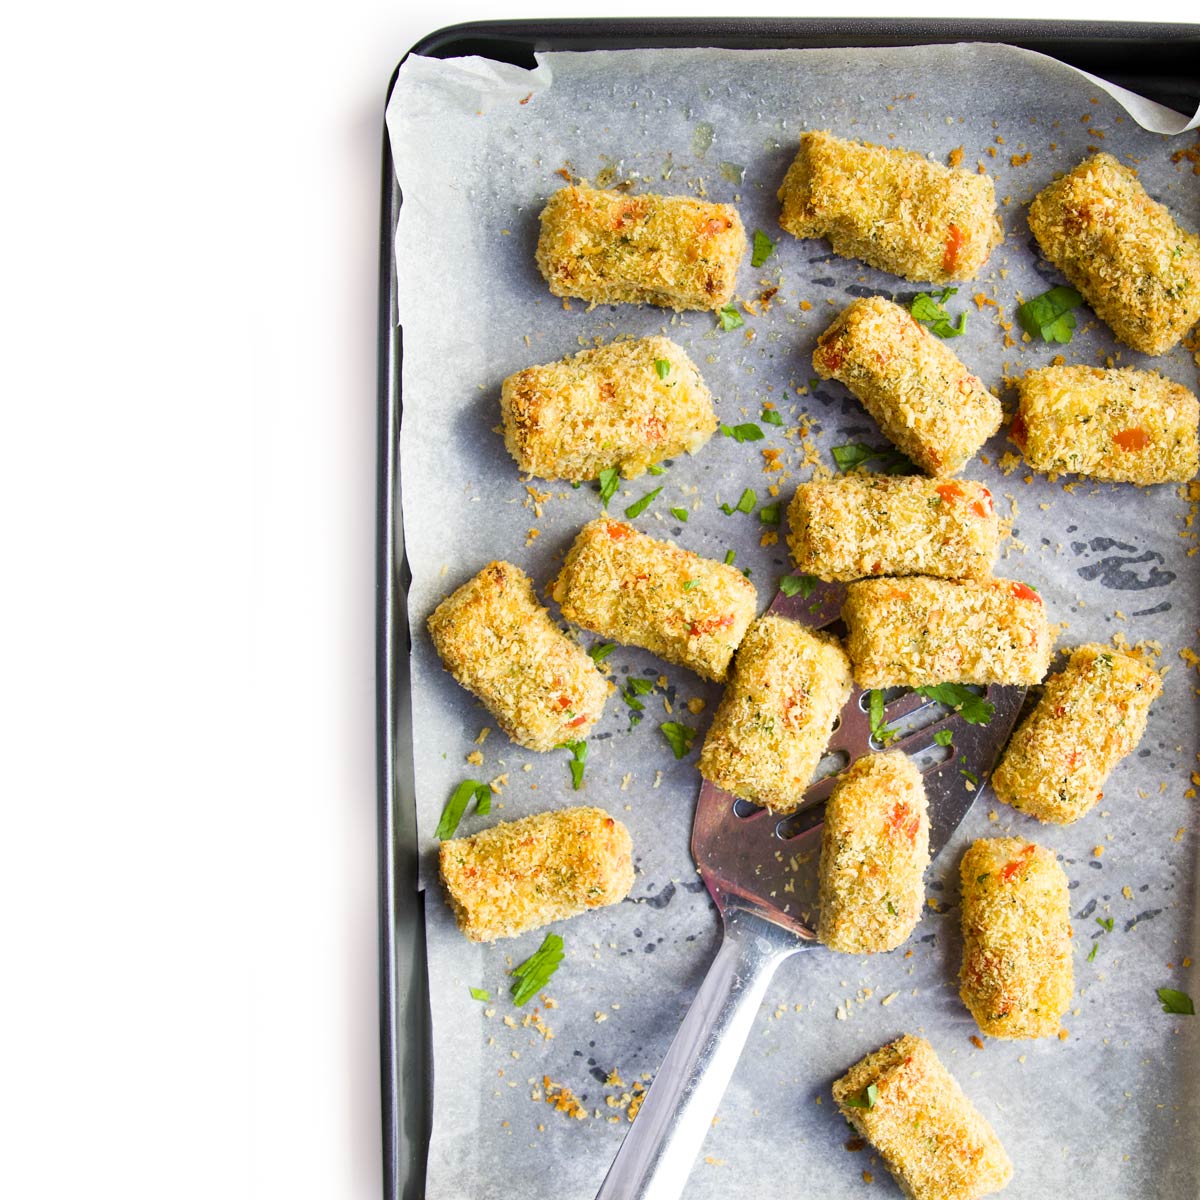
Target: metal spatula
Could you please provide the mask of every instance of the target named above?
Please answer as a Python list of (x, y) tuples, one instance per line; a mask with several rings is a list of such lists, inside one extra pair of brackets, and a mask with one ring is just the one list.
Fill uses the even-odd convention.
[[(772, 976), (783, 959), (816, 945), (815, 886), (824, 805), (837, 779), (831, 773), (808, 788), (798, 811), (785, 817), (746, 803), (704, 781), (699, 792), (691, 849), (701, 875), (722, 916), (723, 942), (597, 1195), (597, 1200), (678, 1200), (732, 1074)], [(924, 774), (929, 804), (931, 857), (939, 853), (981, 792), (977, 782), (990, 770), (1019, 715), (1025, 688), (991, 686), (985, 696), (996, 710), (987, 725), (971, 725), (951, 712), (923, 713), (936, 718), (891, 744), (912, 755)], [(837, 622), (845, 592), (843, 585), (818, 585), (808, 597), (777, 595), (769, 610), (817, 629)], [(872, 739), (866, 694), (856, 688), (836, 723), (828, 750), (852, 760), (879, 747)], [(911, 691), (885, 703), (886, 721), (911, 726), (933, 702)], [(934, 735), (943, 728), (952, 731), (952, 754), (936, 742)]]

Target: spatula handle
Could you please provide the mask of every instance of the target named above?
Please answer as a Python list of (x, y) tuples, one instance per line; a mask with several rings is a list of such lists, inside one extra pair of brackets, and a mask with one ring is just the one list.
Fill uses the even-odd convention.
[(728, 914), (722, 944), (598, 1193), (596, 1200), (678, 1200), (740, 1055), (770, 981), (780, 961), (806, 945), (792, 935), (749, 913)]

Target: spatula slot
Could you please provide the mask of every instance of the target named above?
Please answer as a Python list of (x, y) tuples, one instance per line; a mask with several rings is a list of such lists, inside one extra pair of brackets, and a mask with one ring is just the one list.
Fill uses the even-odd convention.
[(741, 798), (735, 798), (732, 807), (733, 812), (736, 817), (744, 819), (757, 815), (765, 811), (762, 807), (754, 804), (748, 800)]
[(926, 746), (910, 753), (909, 756), (920, 771), (924, 774), (935, 769), (952, 757), (954, 752), (952, 746), (944, 746), (931, 742)]
[(850, 764), (850, 756), (847, 751), (840, 749), (833, 749), (827, 751), (818, 762), (810, 782), (810, 787), (823, 779), (841, 772)]
[(786, 840), (798, 837), (812, 830), (823, 823), (824, 817), (824, 804), (815, 804), (781, 819), (776, 826), (775, 833), (777, 837)]

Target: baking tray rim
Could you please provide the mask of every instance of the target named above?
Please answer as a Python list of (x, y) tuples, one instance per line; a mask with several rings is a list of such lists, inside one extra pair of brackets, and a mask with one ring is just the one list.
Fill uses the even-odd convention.
[[(403, 557), (398, 449), (401, 414), (402, 333), (396, 321), (399, 284), (392, 238), (402, 201), (385, 126), (382, 151), (378, 303), (375, 652), (380, 1061), (383, 1191), (386, 1200), (423, 1196), (432, 1078), (424, 936), (424, 893), (417, 888), (417, 837), (412, 777), (408, 678), (407, 565)], [(735, 49), (894, 46), (971, 41), (1008, 43), (1041, 52), (1101, 74), (1134, 88), (1165, 77), (1162, 70), (1151, 70), (1143, 77), (1110, 70), (1118, 59), (1093, 61), (1101, 51), (1172, 50), (1183, 80), (1200, 87), (1200, 24), (921, 18), (647, 18), (478, 21), (443, 27), (423, 37), (400, 60), (387, 83), (385, 111), (401, 66), (410, 55), (441, 57), (480, 54), (510, 62), (515, 52), (527, 61), (535, 51), (716, 46)]]

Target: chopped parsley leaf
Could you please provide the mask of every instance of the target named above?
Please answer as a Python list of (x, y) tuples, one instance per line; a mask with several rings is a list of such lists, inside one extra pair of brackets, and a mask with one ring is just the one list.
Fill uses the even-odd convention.
[(691, 590), (698, 586), (699, 581), (695, 579), (691, 579), (684, 582), (683, 589), (686, 592)]
[(667, 739), (677, 759), (682, 759), (689, 751), (697, 731), (690, 727), (678, 722), (665, 722), (660, 725), (661, 730)]
[(471, 998), (478, 1001), (487, 1002), (491, 1000), (491, 995), (488, 990), (474, 987), (469, 987), (469, 991)]
[(1155, 990), (1164, 1012), (1183, 1015), (1196, 1015), (1193, 1000), (1187, 993), (1175, 989), (1163, 987)]
[(947, 729), (938, 730), (934, 735), (934, 740), (938, 745), (945, 746), (949, 746), (952, 744), (953, 734), (951, 730)]
[(788, 598), (799, 594), (802, 599), (807, 599), (816, 586), (818, 581), (813, 575), (785, 575), (780, 579), (779, 588)]
[(737, 511), (748, 514), (753, 511), (757, 500), (755, 490), (747, 488), (743, 492), (736, 506)]
[(615, 650), (617, 643), (597, 643), (589, 648), (588, 654), (594, 662), (599, 663), (603, 661)]
[(752, 267), (757, 268), (762, 267), (775, 250), (775, 243), (764, 233), (760, 229), (756, 229), (753, 236), (753, 245), (751, 263)]
[(571, 751), (572, 759), (569, 765), (572, 781), (573, 790), (579, 790), (582, 785), (588, 754), (588, 748), (586, 740), (576, 740), (563, 742), (557, 747)]
[(914, 319), (929, 328), (937, 337), (946, 338), (959, 336), (964, 333), (967, 314), (966, 309), (961, 313), (956, 327), (952, 322), (950, 316), (944, 305), (948, 298), (957, 293), (958, 288), (946, 287), (937, 298), (928, 293), (917, 293), (910, 306), (910, 311)]
[(976, 787), (979, 785), (979, 777), (965, 768), (960, 768), (960, 774), (972, 785)]
[(764, 505), (759, 511), (758, 515), (761, 523), (768, 525), (778, 525), (780, 521), (779, 503), (769, 505)]
[(667, 469), (657, 464), (650, 464), (647, 469), (651, 475), (658, 476), (664, 475)]
[(871, 1109), (876, 1105), (878, 1088), (876, 1084), (872, 1083), (868, 1085), (864, 1092), (858, 1097), (848, 1097), (842, 1102), (846, 1107)]
[(677, 520), (686, 523), (688, 520), (689, 514), (687, 508), (677, 507), (672, 507), (669, 511)]
[(656, 359), (654, 362), (654, 367), (657, 374), (660, 379), (665, 379), (672, 369), (669, 360), (663, 359)]
[(964, 685), (956, 683), (946, 683), (916, 688), (917, 693), (926, 698), (945, 704), (971, 724), (983, 725), (988, 723), (994, 714), (994, 705), (970, 690)]
[(899, 735), (886, 724), (884, 717), (884, 692), (880, 689), (872, 689), (869, 693), (869, 713), (871, 734), (885, 747)]
[(831, 452), (838, 467), (844, 473), (872, 461), (878, 460), (878, 470), (887, 474), (915, 473), (915, 469), (910, 461), (897, 450), (891, 447), (872, 447), (859, 442), (833, 447)]
[(434, 834), (438, 840), (443, 841), (452, 838), (472, 798), (476, 800), (476, 812), (486, 815), (490, 810), (491, 791), (487, 783), (469, 779), (464, 781), (457, 786), (444, 808)]
[(599, 496), (605, 507), (615, 494), (618, 488), (620, 480), (619, 471), (615, 468), (606, 468), (599, 472), (598, 479), (600, 486)]
[(783, 415), (776, 410), (764, 408), (761, 412), (760, 418), (764, 423), (779, 427), (784, 424)]
[(1071, 310), (1081, 305), (1083, 301), (1081, 294), (1071, 287), (1059, 286), (1018, 306), (1016, 315), (1021, 327), (1033, 337), (1039, 336), (1046, 342), (1070, 343), (1076, 324), (1075, 316)]
[(731, 302), (717, 311), (717, 315), (720, 327), (724, 331), (729, 331), (745, 326), (744, 317)]
[(644, 495), (638, 500), (626, 507), (625, 512), (626, 517), (630, 519), (634, 519), (643, 513), (664, 488), (660, 486)]
[(641, 695), (649, 694), (653, 690), (654, 684), (651, 680), (638, 676), (631, 676), (627, 682), (627, 687), (630, 693)]
[(512, 973), (516, 980), (511, 987), (513, 1002), (518, 1008), (522, 1006), (546, 985), (557, 969), (564, 955), (563, 940), (559, 935), (552, 933), (547, 935), (537, 951), (514, 969)]
[(766, 436), (756, 423), (743, 423), (735, 426), (720, 424), (720, 431), (723, 436), (730, 437), (740, 443), (761, 440)]

